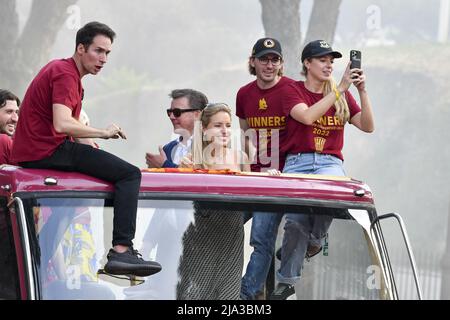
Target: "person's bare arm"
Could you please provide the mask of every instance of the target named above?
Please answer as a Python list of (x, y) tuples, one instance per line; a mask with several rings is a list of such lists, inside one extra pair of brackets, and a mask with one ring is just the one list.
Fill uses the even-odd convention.
[(245, 135), (245, 134), (250, 128), (248, 125), (247, 121), (244, 119), (239, 119), (240, 128), (242, 132), (244, 139), (244, 150), (243, 150), (248, 157), (249, 158), (249, 162), (250, 164), (254, 158), (255, 160), (256, 154), (256, 147), (252, 141), (251, 140), (249, 136)]
[[(335, 104), (336, 100), (336, 93), (332, 91), (329, 93), (316, 103), (309, 107), (304, 103), (300, 103), (296, 105), (291, 109), (290, 113), (291, 117), (301, 123), (307, 125), (311, 125), (318, 120), (322, 116)], [(352, 74), (350, 70), (350, 62), (349, 62), (340, 83), (337, 87), (337, 89), (342, 96), (349, 88), (351, 84), (359, 80), (356, 79), (352, 79)]]
[(366, 77), (361, 69), (357, 69), (359, 74), (358, 81), (354, 83), (358, 91), (360, 97), (361, 105), (361, 111), (352, 118), (350, 122), (362, 131), (370, 133), (374, 131), (375, 127), (374, 122), (374, 118), (371, 103), (365, 87), (365, 83)]
[(111, 138), (116, 139), (120, 137), (126, 139), (124, 132), (118, 126), (114, 124), (109, 125), (106, 129), (99, 129), (87, 126), (79, 122), (79, 121), (72, 117), (72, 110), (68, 107), (62, 104), (53, 104), (53, 125), (57, 133), (63, 133), (74, 138), (100, 138), (107, 139)]
[(240, 171), (246, 172), (250, 172), (251, 170), (250, 162), (248, 157), (246, 153), (242, 153), (242, 162), (241, 166), (242, 170)]

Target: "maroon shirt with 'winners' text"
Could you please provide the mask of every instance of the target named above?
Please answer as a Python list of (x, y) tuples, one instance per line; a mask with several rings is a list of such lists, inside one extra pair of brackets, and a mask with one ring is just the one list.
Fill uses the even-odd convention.
[[(272, 168), (281, 170), (284, 164), (284, 159), (283, 155), (279, 153), (279, 148), (283, 142), (286, 124), (286, 119), (282, 107), (281, 90), (287, 85), (294, 82), (295, 80), (282, 76), (276, 85), (268, 89), (260, 89), (257, 84), (256, 80), (243, 87), (238, 91), (236, 99), (236, 115), (241, 119), (246, 120), (249, 128), (255, 130), (256, 136), (257, 156), (256, 163), (251, 164), (251, 171), (259, 172), (264, 168)], [(278, 146), (272, 144), (272, 140), (278, 133)], [(272, 154), (272, 149), (274, 149), (275, 154)]]
[[(303, 81), (299, 81), (285, 87), (283, 91), (283, 111), (287, 118), (286, 133), (286, 139), (282, 147), (282, 151), (286, 154), (311, 153), (321, 153), (335, 156), (343, 160), (342, 150), (344, 143), (344, 124), (335, 114), (336, 108), (330, 107), (325, 114), (311, 125), (305, 125), (289, 116), (292, 108), (299, 103), (303, 103), (310, 107), (323, 98), (323, 94), (314, 93), (306, 89)], [(345, 97), (349, 107), (350, 115), (350, 119), (355, 115), (361, 111), (361, 109), (349, 91), (346, 91)]]

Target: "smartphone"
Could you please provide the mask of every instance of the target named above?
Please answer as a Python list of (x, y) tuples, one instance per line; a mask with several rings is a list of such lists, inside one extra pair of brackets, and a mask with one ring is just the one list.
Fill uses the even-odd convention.
[(351, 65), (350, 69), (356, 68), (361, 69), (361, 51), (355, 50), (351, 50), (350, 53), (350, 57)]

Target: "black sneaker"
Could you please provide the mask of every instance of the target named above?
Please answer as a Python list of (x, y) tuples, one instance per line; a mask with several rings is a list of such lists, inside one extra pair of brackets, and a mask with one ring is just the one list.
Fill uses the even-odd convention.
[(291, 285), (284, 283), (278, 283), (276, 287), (272, 293), (269, 298), (269, 300), (285, 300), (292, 295), (295, 294), (295, 289), (293, 285)]
[(115, 275), (133, 275), (143, 277), (149, 276), (158, 272), (161, 271), (162, 267), (159, 263), (152, 261), (147, 261), (143, 260), (141, 254), (137, 250), (133, 250), (130, 246), (125, 252), (121, 253), (116, 252), (114, 249), (110, 249), (107, 257), (108, 261), (104, 268), (105, 272)]

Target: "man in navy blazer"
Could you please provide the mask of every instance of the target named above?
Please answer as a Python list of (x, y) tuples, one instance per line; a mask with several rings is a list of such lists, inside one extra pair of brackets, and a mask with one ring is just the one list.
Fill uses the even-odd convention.
[(170, 109), (166, 110), (167, 114), (173, 125), (175, 133), (180, 137), (170, 142), (163, 147), (159, 145), (159, 154), (146, 153), (146, 162), (149, 168), (163, 168), (178, 167), (181, 160), (191, 149), (192, 137), (195, 121), (199, 119), (201, 112), (208, 103), (207, 97), (201, 92), (191, 89), (177, 89), (172, 91), (169, 95), (172, 99)]

